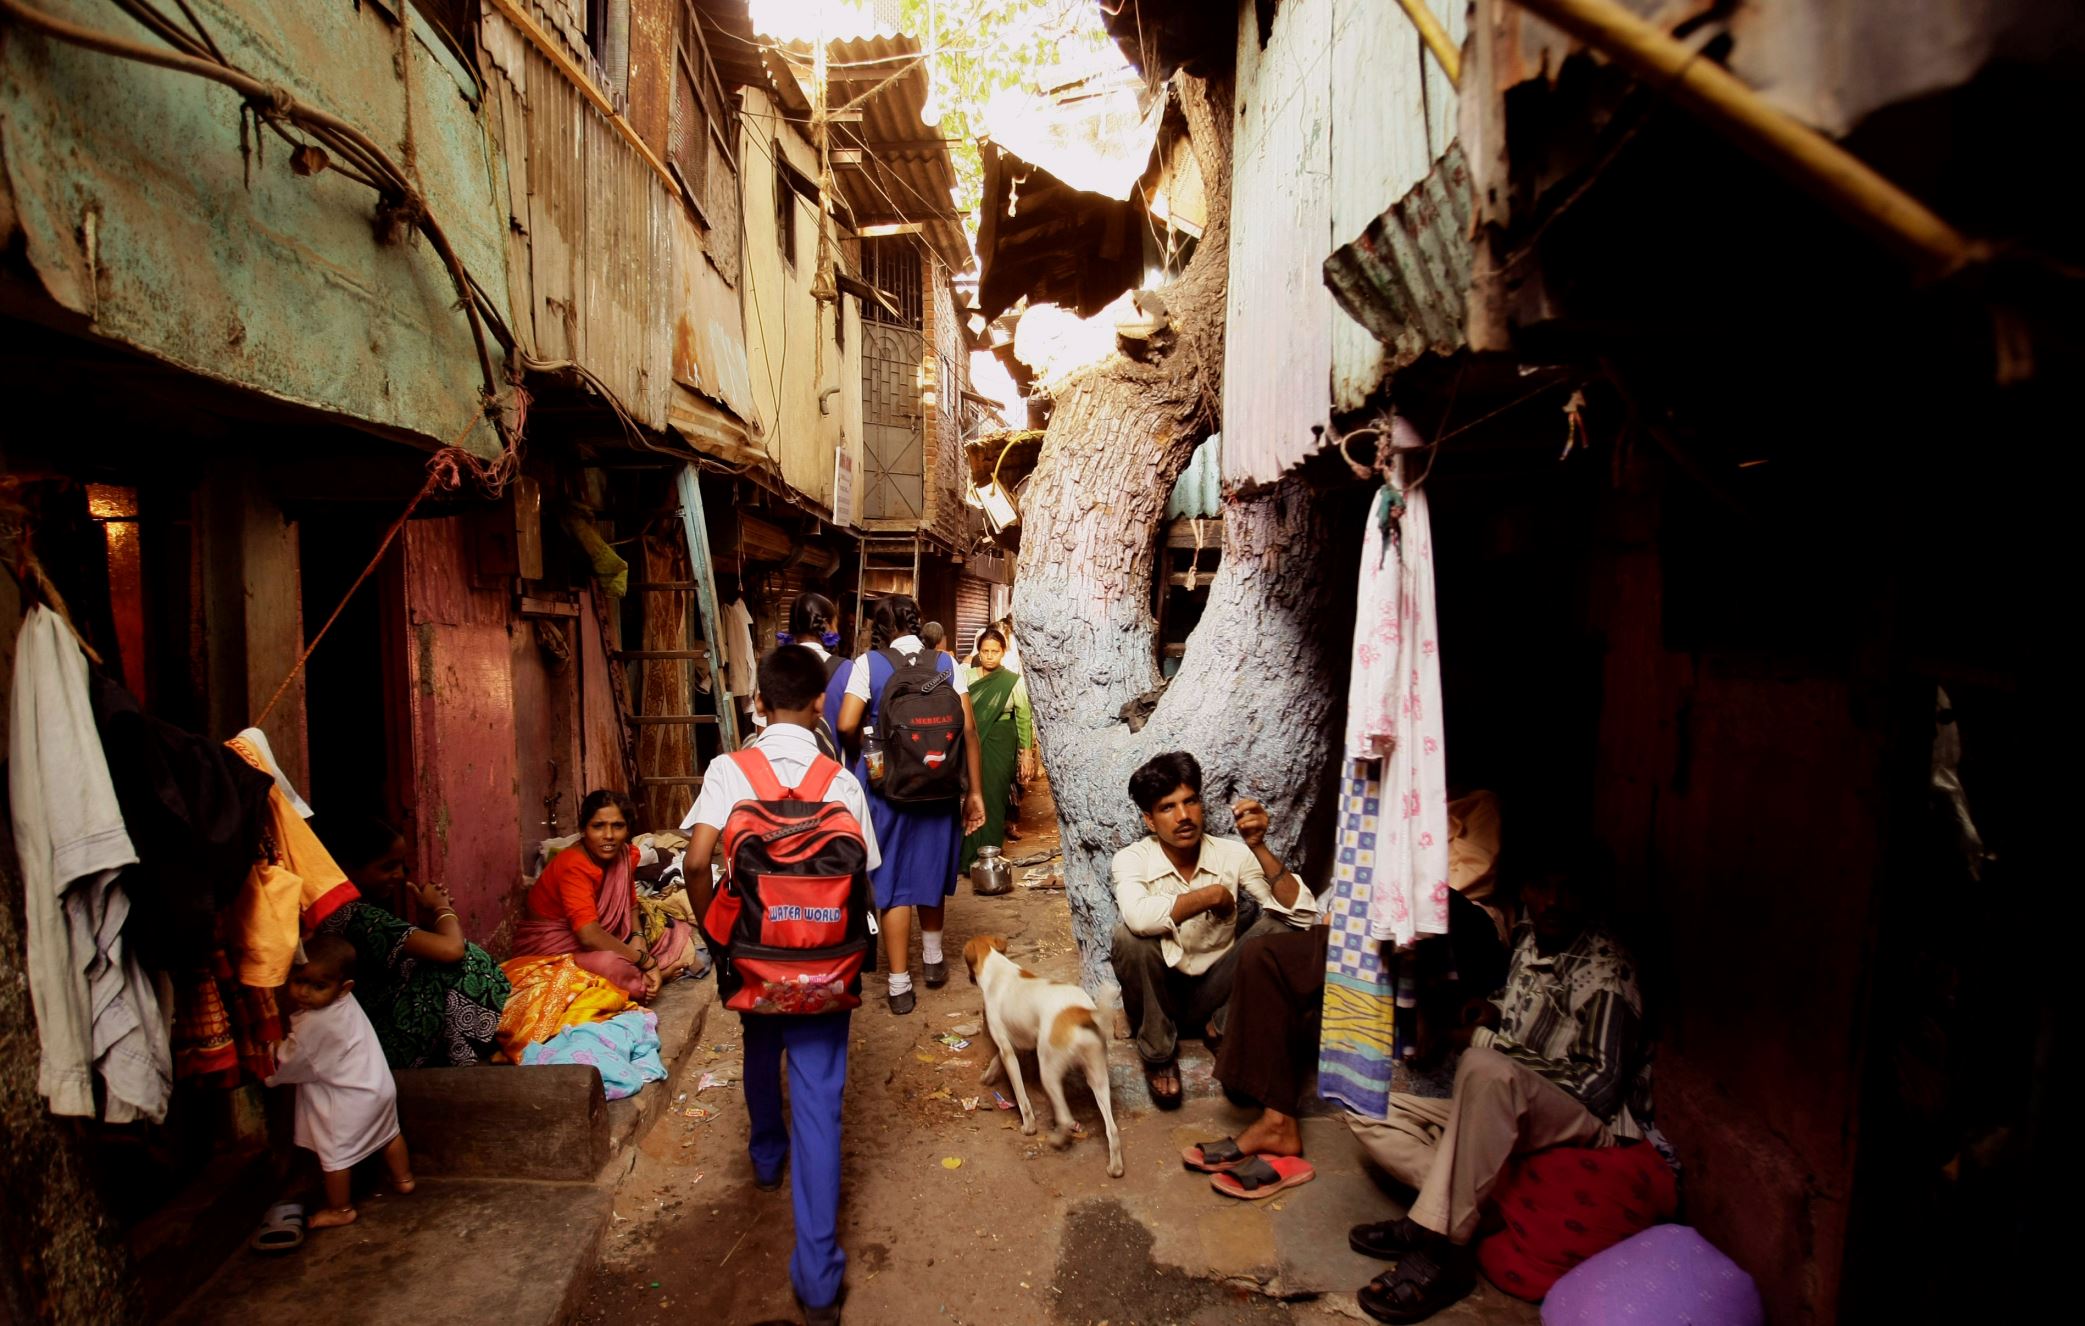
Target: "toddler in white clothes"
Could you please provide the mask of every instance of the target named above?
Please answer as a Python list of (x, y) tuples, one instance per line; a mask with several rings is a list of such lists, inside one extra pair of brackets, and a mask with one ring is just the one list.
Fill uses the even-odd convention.
[(352, 944), (337, 935), (319, 935), (305, 942), (305, 961), (291, 972), (288, 991), (297, 1008), (269, 1085), (295, 1084), (298, 1088), (295, 1116), (295, 1144), (316, 1153), (323, 1172), (326, 1207), (307, 1222), (312, 1229), (346, 1225), (358, 1218), (350, 1196), (352, 1167), (381, 1150), (396, 1190), (403, 1195), (414, 1190), (407, 1147), (398, 1124), (395, 1083), (371, 1022), (352, 995), (356, 952)]

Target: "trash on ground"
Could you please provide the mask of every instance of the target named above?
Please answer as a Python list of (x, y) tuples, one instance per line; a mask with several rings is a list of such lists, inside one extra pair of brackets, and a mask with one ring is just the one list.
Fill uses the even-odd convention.
[(1015, 1109), (1014, 1103), (995, 1089), (992, 1094), (998, 1109), (1003, 1111)]
[(978, 1035), (980, 1029), (977, 1023), (962, 1023), (950, 1029), (950, 1034), (959, 1037), (974, 1037)]
[(1052, 867), (1032, 869), (1022, 879), (1023, 887), (1034, 890), (1064, 890), (1066, 886), (1061, 868)]
[(951, 1170), (955, 1170), (961, 1168), (964, 1162), (961, 1157), (953, 1156), (949, 1156), (942, 1159), (941, 1164), (944, 1169)]
[(697, 1093), (716, 1087), (726, 1087), (732, 1085), (731, 1080), (710, 1072), (704, 1072), (701, 1076), (696, 1087)]
[(940, 1062), (936, 1057), (931, 1054), (923, 1052), (916, 1052), (914, 1057), (919, 1062), (932, 1065)]
[(941, 1066), (942, 1068), (963, 1066), (964, 1067), (970, 1066), (975, 1062), (967, 1058), (958, 1057), (942, 1061)]
[(974, 1112), (978, 1109), (981, 1098), (979, 1097), (962, 1098), (961, 1105), (965, 1112)]
[(970, 1041), (952, 1031), (935, 1037), (937, 1041), (950, 1049), (959, 1051), (968, 1048)]

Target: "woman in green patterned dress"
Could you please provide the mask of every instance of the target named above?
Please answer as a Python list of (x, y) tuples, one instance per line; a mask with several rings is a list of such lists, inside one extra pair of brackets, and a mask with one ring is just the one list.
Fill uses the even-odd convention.
[[(504, 972), (484, 949), (466, 939), (448, 894), (440, 885), (412, 883), (408, 877), (406, 843), (397, 829), (371, 818), (338, 826), (321, 825), (323, 841), (362, 896), (331, 914), (318, 929), (347, 938), (358, 951), (355, 996), (371, 1020), (391, 1068), (474, 1065), (489, 1056), (510, 986)], [(433, 921), (427, 929), (402, 920), (370, 899), (410, 895)]]

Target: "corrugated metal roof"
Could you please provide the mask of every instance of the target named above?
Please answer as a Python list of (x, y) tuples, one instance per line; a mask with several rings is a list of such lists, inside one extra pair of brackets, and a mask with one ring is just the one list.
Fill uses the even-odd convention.
[(1428, 352), (1449, 353), (1464, 346), (1464, 315), (1472, 265), (1470, 180), (1460, 144), (1454, 144), (1426, 178), (1379, 216), (1360, 237), (1336, 250), (1324, 263), (1324, 280), (1341, 307), (1385, 344), (1384, 372), (1395, 372)]
[(1164, 513), (1167, 520), (1191, 518), (1212, 519), (1221, 515), (1221, 434), (1214, 434), (1198, 445), (1187, 466), (1176, 481)]
[[(828, 75), (835, 109), (860, 99), (861, 123), (835, 125), (834, 147), (862, 147), (865, 161), (861, 167), (835, 167), (836, 184), (854, 211), (857, 225), (916, 222), (922, 225), (922, 237), (951, 270), (961, 271), (971, 264), (971, 248), (951, 195), (956, 183), (948, 138), (920, 118), (930, 89), (919, 40), (910, 36), (876, 36), (832, 41), (828, 47)], [(770, 83), (786, 107), (807, 118), (811, 109), (807, 93), (813, 54), (810, 42), (794, 42), (767, 55)]]

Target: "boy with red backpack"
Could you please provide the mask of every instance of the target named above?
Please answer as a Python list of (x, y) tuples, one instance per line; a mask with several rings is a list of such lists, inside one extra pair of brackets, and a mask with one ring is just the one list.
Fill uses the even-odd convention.
[[(757, 1186), (775, 1191), (791, 1167), (797, 1244), (789, 1266), (793, 1288), (810, 1326), (836, 1326), (846, 1257), (837, 1240), (843, 1094), (847, 1072), (849, 1012), (859, 1005), (860, 972), (874, 961), (874, 925), (868, 874), (880, 861), (874, 830), (859, 781), (820, 750), (816, 734), (827, 682), (825, 665), (809, 649), (791, 644), (772, 651), (759, 665), (755, 703), (768, 725), (744, 750), (712, 761), (683, 829), (689, 836), (684, 868), (692, 903), (717, 962), (720, 999), (742, 1015), (745, 1038), (744, 1091), (752, 1124), (749, 1148)], [(721, 841), (726, 875), (721, 887), (712, 889), (710, 864)], [(790, 1119), (784, 1124), (780, 1076), (787, 1050)]]

